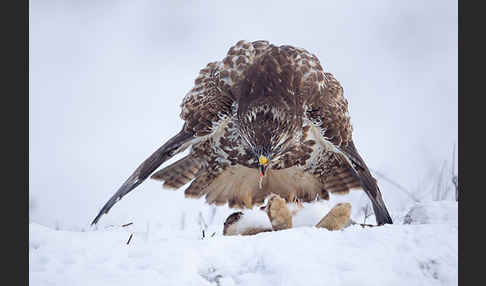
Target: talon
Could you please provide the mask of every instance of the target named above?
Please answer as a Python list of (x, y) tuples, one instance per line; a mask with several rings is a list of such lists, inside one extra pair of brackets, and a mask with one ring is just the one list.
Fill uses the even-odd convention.
[(325, 228), (329, 230), (340, 230), (345, 228), (350, 219), (351, 209), (351, 203), (339, 203), (332, 208), (329, 212), (315, 227), (321, 228)]
[(274, 231), (292, 228), (292, 217), (291, 213), (288, 208), (285, 200), (276, 194), (271, 194), (268, 199), (268, 203), (264, 208), (271, 223)]

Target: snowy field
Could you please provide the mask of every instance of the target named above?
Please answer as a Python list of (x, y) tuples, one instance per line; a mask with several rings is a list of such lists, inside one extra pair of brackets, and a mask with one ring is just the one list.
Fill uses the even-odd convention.
[[(29, 7), (29, 285), (113, 285), (120, 286), (165, 285), (458, 285), (457, 209), (451, 177), (458, 168), (458, 139), (457, 2), (452, 0), (412, 1), (277, 1), (121, 1), (31, 0)], [(215, 208), (199, 200), (184, 199), (184, 188), (174, 192), (161, 189), (160, 183), (149, 179), (117, 203), (94, 229), (89, 224), (106, 201), (142, 161), (183, 127), (179, 106), (200, 70), (209, 62), (222, 59), (231, 46), (242, 40), (267, 40), (277, 45), (291, 45), (307, 49), (319, 58), (324, 69), (332, 73), (343, 85), (354, 130), (353, 139), (359, 152), (378, 181), (384, 200), (395, 224), (377, 228), (352, 227), (336, 232), (312, 228), (338, 200), (331, 196), (331, 202), (308, 205), (294, 219), (294, 229), (248, 237), (226, 237), (222, 235), (224, 220), (234, 211), (224, 206)], [(375, 223), (366, 195), (361, 191), (341, 199), (352, 202), (352, 218), (358, 222)], [(255, 223), (269, 224), (264, 213), (250, 210), (244, 217)], [(166, 162), (165, 166), (184, 156), (180, 154)]]
[[(401, 218), (394, 217), (396, 224), (372, 228), (352, 226), (342, 231), (330, 231), (303, 225), (302, 220), (318, 219), (318, 212), (310, 210), (302, 215), (297, 226), (292, 229), (277, 232), (263, 233), (253, 236), (222, 236), (222, 217), (214, 220), (219, 222), (203, 227), (207, 230), (203, 239), (200, 226), (196, 224), (180, 230), (165, 227), (159, 224), (138, 226), (111, 226), (83, 231), (55, 230), (36, 223), (29, 223), (30, 285), (208, 285), (420, 285), (458, 285), (458, 240), (457, 203), (450, 201), (420, 203), (413, 207)], [(265, 216), (255, 211), (251, 219), (265, 220)]]

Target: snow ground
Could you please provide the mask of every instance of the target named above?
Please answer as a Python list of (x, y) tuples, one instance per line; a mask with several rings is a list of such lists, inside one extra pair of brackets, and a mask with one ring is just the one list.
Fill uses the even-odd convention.
[[(431, 202), (412, 207), (407, 214), (415, 222), (403, 225), (403, 220), (394, 219), (396, 224), (372, 228), (350, 227), (342, 231), (333, 232), (298, 223), (293, 229), (250, 236), (222, 236), (222, 225), (209, 225), (204, 240), (201, 234), (201, 228), (195, 224), (182, 230), (164, 227), (156, 224), (142, 226), (108, 227), (82, 231), (55, 230), (33, 222), (29, 226), (29, 275), (30, 285), (184, 285), (364, 285), (458, 285), (458, 243), (457, 202)], [(310, 218), (312, 211), (300, 216)], [(249, 216), (254, 220), (259, 216), (264, 219), (261, 215)], [(131, 234), (134, 234), (128, 245), (127, 242)]]

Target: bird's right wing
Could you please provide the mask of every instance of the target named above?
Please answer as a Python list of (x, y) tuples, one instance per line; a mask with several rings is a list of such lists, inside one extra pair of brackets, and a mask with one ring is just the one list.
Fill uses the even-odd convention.
[(169, 140), (158, 149), (149, 157), (139, 165), (139, 166), (117, 191), (105, 204), (101, 209), (91, 224), (96, 224), (102, 215), (107, 213), (112, 207), (115, 204), (124, 196), (134, 189), (146, 179), (153, 171), (166, 161), (189, 146), (191, 141), (195, 138), (192, 133), (183, 130)]
[(260, 41), (252, 42), (240, 41), (230, 49), (225, 58), (221, 61), (209, 63), (206, 67), (201, 70), (194, 83), (194, 87), (186, 94), (181, 105), (182, 110), (180, 116), (185, 122), (183, 129), (168, 141), (141, 164), (105, 204), (91, 223), (96, 224), (102, 215), (108, 213), (114, 204), (140, 184), (161, 165), (175, 155), (203, 138), (208, 138), (220, 125), (231, 117), (234, 111), (233, 106), (235, 99), (231, 90), (233, 86), (241, 77), (249, 64), (262, 54), (269, 45), (267, 41)]

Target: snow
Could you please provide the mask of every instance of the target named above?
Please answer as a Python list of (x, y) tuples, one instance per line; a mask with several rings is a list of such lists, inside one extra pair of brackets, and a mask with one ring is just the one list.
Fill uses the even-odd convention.
[[(223, 236), (221, 219), (215, 219), (213, 224), (207, 225), (206, 234), (202, 239), (201, 228), (196, 224), (189, 225), (182, 230), (156, 224), (104, 227), (95, 228), (85, 231), (56, 230), (33, 222), (29, 224), (29, 279), (31, 285), (131, 285), (345, 285), (458, 285), (458, 222), (450, 217), (457, 216), (457, 202), (433, 202), (411, 207), (410, 214), (421, 208), (422, 213), (434, 213), (434, 219), (418, 224), (397, 224), (371, 228), (352, 226), (342, 231), (330, 231), (303, 225), (306, 217), (313, 223), (318, 212), (307, 206), (303, 210), (300, 224), (292, 229), (275, 232), (260, 233), (254, 236)], [(245, 212), (245, 216), (256, 222), (266, 219), (261, 212), (254, 210)], [(130, 244), (126, 244), (132, 233)]]
[(457, 211), (458, 203), (454, 201), (431, 201), (427, 202), (418, 203), (412, 207), (405, 217), (403, 222), (406, 224), (426, 224), (446, 222), (458, 224), (458, 213)]

